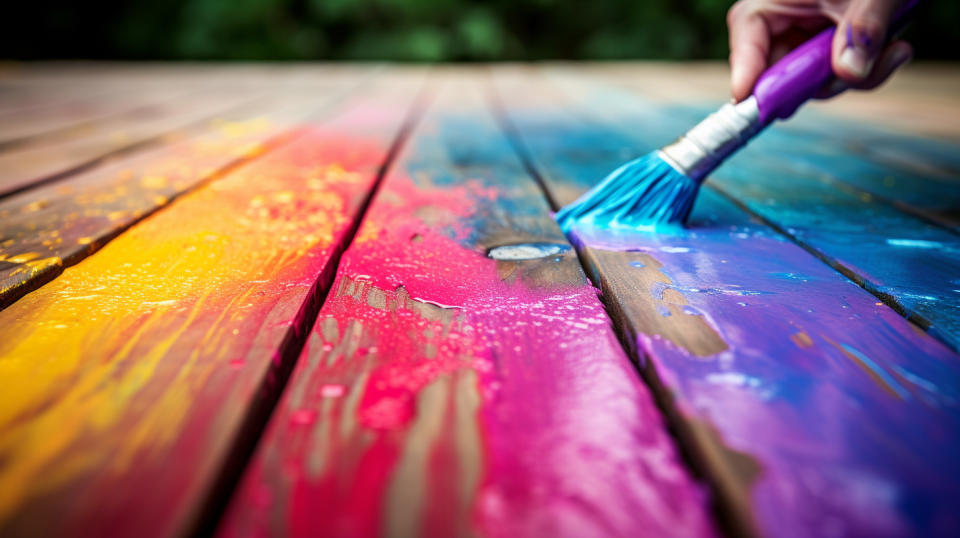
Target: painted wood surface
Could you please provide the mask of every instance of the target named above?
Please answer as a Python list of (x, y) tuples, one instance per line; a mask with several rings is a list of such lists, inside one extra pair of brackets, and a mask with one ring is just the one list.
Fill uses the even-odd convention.
[[(914, 210), (944, 221), (951, 227), (957, 227), (957, 189), (952, 187), (960, 177), (960, 100), (953, 91), (960, 85), (960, 69), (946, 67), (938, 70), (929, 66), (910, 67), (877, 92), (851, 92), (835, 100), (810, 102), (788, 122), (780, 123), (751, 144), (765, 151), (782, 152), (783, 158), (819, 155), (832, 159), (824, 170), (838, 179), (899, 204), (902, 209)], [(643, 97), (641, 105), (674, 115), (683, 115), (693, 124), (723, 104), (728, 92), (728, 73), (725, 65), (710, 63), (698, 65), (644, 64), (550, 67), (550, 72), (595, 86), (621, 87)], [(946, 138), (919, 136), (904, 128), (919, 120), (925, 127), (918, 130), (942, 133)]]
[[(844, 159), (841, 154), (817, 144), (786, 129), (773, 129), (759, 137), (716, 171), (709, 182), (772, 224), (779, 230), (927, 330), (956, 351), (960, 346), (960, 237), (943, 227), (907, 213), (866, 193), (844, 188), (846, 178), (862, 177), (862, 181), (880, 183), (888, 176), (878, 164), (859, 159)], [(580, 83), (573, 86), (569, 95), (576, 95), (598, 114), (625, 129), (633, 122), (645, 122), (642, 148), (656, 149), (683, 132), (703, 115), (669, 113), (624, 93), (593, 85)]]
[(595, 291), (586, 280), (576, 256), (550, 216), (548, 204), (486, 109), (478, 77), (449, 83), (386, 178), (340, 266), (335, 284), (221, 529), (220, 536), (634, 536), (706, 536), (714, 534), (702, 489), (690, 478), (652, 400), (617, 341)]
[[(740, 158), (738, 162), (758, 159), (808, 178), (814, 178), (834, 189), (839, 189), (870, 206), (884, 204), (937, 224), (956, 234), (960, 231), (960, 143), (953, 144), (932, 139), (891, 134), (876, 126), (866, 124), (858, 125), (804, 110), (800, 117), (785, 123), (774, 125), (749, 145), (748, 158)], [(719, 104), (712, 107), (673, 107), (668, 112), (659, 107), (657, 113), (676, 117), (676, 126), (683, 125), (678, 118), (686, 118), (688, 126), (693, 124), (718, 108)], [(650, 108), (651, 103), (639, 104)]]
[(193, 530), (219, 484), (232, 481), (237, 456), (244, 454), (300, 346), (336, 265), (336, 257), (408, 111), (419, 84), (396, 82), (388, 90), (350, 100), (326, 123), (307, 127), (299, 138), (181, 198), (165, 210), (131, 228), (94, 255), (0, 313), (0, 527), (0, 535), (174, 536)]
[(299, 127), (307, 120), (340, 103), (345, 89), (353, 89), (353, 83), (326, 92), (312, 91), (308, 95), (288, 91), (281, 99), (263, 102), (255, 108), (225, 114), (209, 122), (206, 130), (181, 142), (148, 150), (131, 158), (119, 160), (70, 177), (51, 185), (46, 185), (0, 200), (0, 219), (4, 220), (0, 234), (0, 308), (5, 307), (23, 295), (55, 277), (67, 266), (73, 265), (101, 247), (120, 232), (164, 206), (186, 191), (237, 166), (302, 133)]
[[(960, 366), (957, 355), (863, 290), (708, 187), (702, 192), (694, 209), (690, 230), (676, 235), (601, 235), (580, 229), (578, 237), (588, 268), (599, 283), (613, 315), (628, 336), (645, 371), (691, 452), (713, 479), (724, 506), (734, 514), (740, 531), (779, 536), (953, 536), (960, 530), (954, 501), (960, 489), (960, 467), (950, 448), (960, 439)], [(614, 101), (585, 99), (576, 103), (548, 90), (546, 80), (503, 71), (496, 82), (511, 125), (557, 203), (566, 204), (626, 159), (662, 145), (662, 131), (676, 123), (661, 116), (659, 124), (627, 116), (613, 124), (588, 119), (601, 108), (616, 107)]]

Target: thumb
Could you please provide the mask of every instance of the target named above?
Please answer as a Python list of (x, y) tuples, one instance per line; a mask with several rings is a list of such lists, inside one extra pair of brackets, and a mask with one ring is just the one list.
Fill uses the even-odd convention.
[(840, 22), (833, 42), (832, 59), (833, 70), (840, 79), (854, 83), (862, 81), (870, 74), (877, 59), (884, 48), (888, 26), (893, 13), (901, 1), (897, 0), (852, 0), (849, 5)]

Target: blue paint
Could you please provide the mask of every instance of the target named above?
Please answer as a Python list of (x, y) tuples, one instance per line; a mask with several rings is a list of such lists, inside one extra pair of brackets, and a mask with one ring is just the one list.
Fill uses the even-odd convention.
[(943, 244), (937, 241), (933, 241), (914, 239), (898, 239), (890, 238), (886, 240), (888, 245), (903, 247), (922, 248), (926, 249), (935, 248), (942, 248)]
[[(705, 184), (716, 186), (746, 205), (750, 210), (776, 224), (801, 244), (817, 252), (830, 263), (840, 265), (858, 275), (858, 283), (875, 294), (885, 294), (895, 300), (900, 309), (934, 327), (928, 331), (954, 349), (960, 351), (960, 303), (956, 299), (954, 280), (960, 272), (960, 244), (955, 233), (850, 188), (849, 184), (883, 194), (890, 199), (904, 200), (930, 214), (938, 210), (947, 214), (960, 203), (958, 183), (918, 177), (852, 154), (835, 131), (843, 133), (844, 122), (823, 121), (817, 134), (795, 129), (793, 121), (771, 127), (714, 172)], [(704, 115), (707, 107), (679, 107), (658, 113), (636, 97), (620, 91), (602, 91), (594, 108), (611, 126), (633, 139), (633, 145), (662, 144)], [(885, 188), (883, 178), (896, 176), (897, 187)], [(696, 210), (689, 225), (696, 230)]]
[(907, 400), (910, 396), (909, 392), (901, 385), (887, 372), (875, 362), (855, 348), (847, 344), (840, 344), (844, 350), (857, 358), (860, 362), (866, 366), (884, 382), (888, 386), (902, 398)]
[(666, 227), (679, 227), (685, 222), (692, 208), (700, 184), (679, 172), (661, 159), (657, 153), (653, 152), (620, 166), (597, 185), (572, 204), (560, 210), (555, 217), (565, 232), (569, 232), (574, 225), (592, 226), (600, 229), (624, 229), (644, 231), (658, 231)]

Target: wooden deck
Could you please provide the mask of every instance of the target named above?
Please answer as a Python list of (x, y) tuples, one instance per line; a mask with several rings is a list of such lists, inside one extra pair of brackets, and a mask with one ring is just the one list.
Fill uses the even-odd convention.
[(0, 67), (0, 536), (392, 536), (960, 536), (960, 293), (960, 68), (949, 65), (910, 67), (883, 91), (811, 105), (793, 121), (772, 128), (715, 173), (700, 194), (687, 231), (679, 235), (599, 234), (564, 237), (550, 216), (623, 161), (669, 142), (725, 99), (727, 74), (722, 64), (623, 64), (424, 68), (371, 65), (7, 65)]

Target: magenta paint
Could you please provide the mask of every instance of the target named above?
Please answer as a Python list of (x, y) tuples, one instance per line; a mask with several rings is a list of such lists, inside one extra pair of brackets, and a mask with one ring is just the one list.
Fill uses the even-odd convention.
[[(536, 188), (517, 189), (518, 182), (533, 184), (490, 117), (453, 119), (437, 113), (428, 117), (375, 198), (352, 246), (343, 256), (334, 286), (221, 530), (222, 536), (308, 535), (322, 529), (329, 535), (370, 536), (403, 532), (428, 537), (470, 533), (486, 536), (627, 536), (640, 531), (659, 536), (715, 536), (704, 487), (692, 479), (652, 399), (617, 340), (594, 290), (583, 277), (574, 254), (548, 215), (545, 202)], [(537, 238), (528, 247), (496, 250), (492, 236), (510, 218), (516, 232)], [(544, 263), (574, 268), (576, 279), (534, 281), (525, 268)], [(521, 259), (496, 261), (488, 252)], [(342, 386), (334, 397), (323, 387)], [(547, 254), (531, 260), (534, 250)]]

